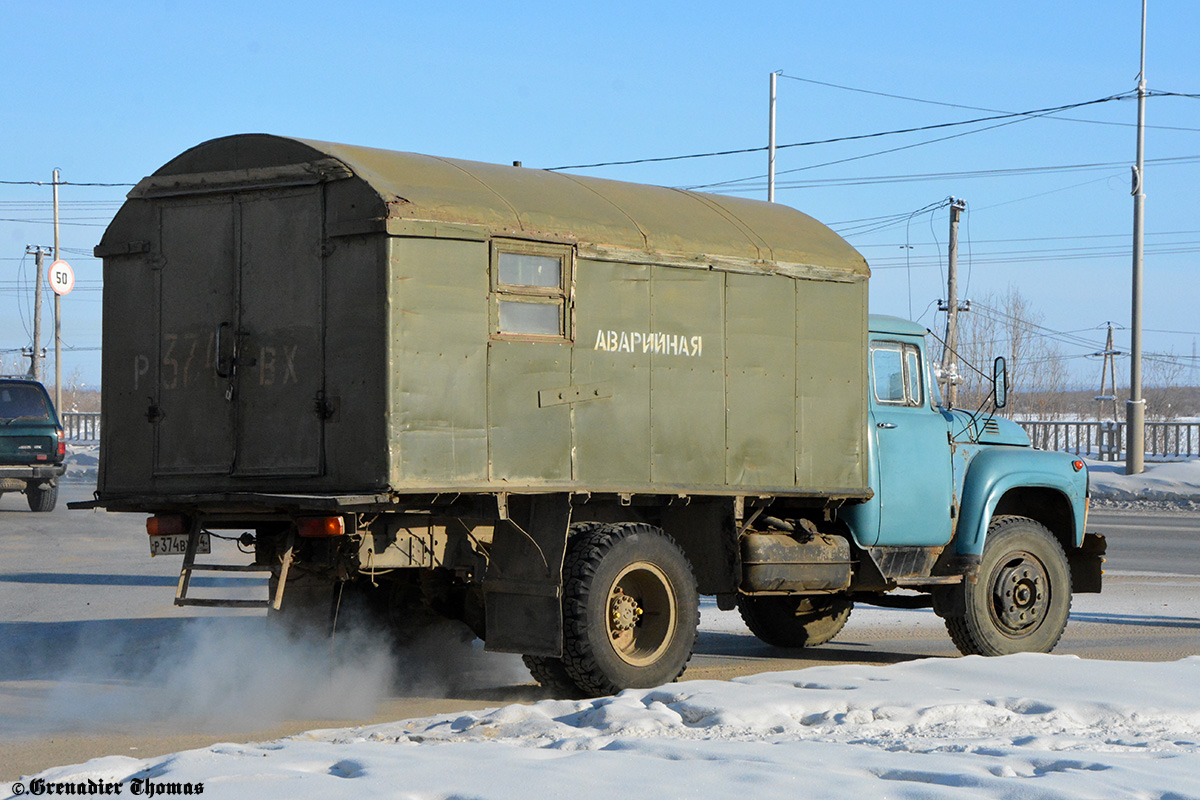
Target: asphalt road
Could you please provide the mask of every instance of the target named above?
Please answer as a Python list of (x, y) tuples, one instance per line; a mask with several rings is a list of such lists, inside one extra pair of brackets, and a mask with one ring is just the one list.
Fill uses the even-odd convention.
[[(113, 753), (145, 757), (225, 741), (259, 741), (319, 728), (367, 724), (545, 698), (515, 656), (487, 653), (458, 639), (403, 653), (398, 673), (349, 711), (345, 685), (366, 685), (379, 677), (359, 663), (360, 671), (344, 674), (326, 663), (315, 673), (297, 666), (313, 655), (285, 649), (281, 655), (259, 641), (262, 619), (257, 612), (175, 608), (171, 602), (179, 565), (178, 557), (150, 558), (141, 516), (65, 510), (65, 501), (88, 498), (92, 487), (67, 485), (53, 514), (34, 514), (19, 495), (0, 496), (0, 779), (11, 779), (53, 766)], [(1092, 513), (1088, 529), (1108, 536), (1105, 592), (1075, 597), (1071, 622), (1056, 652), (1116, 660), (1171, 660), (1200, 653), (1200, 518), (1192, 514)], [(927, 610), (903, 611), (857, 607), (842, 635), (826, 646), (798, 652), (780, 651), (757, 642), (733, 612), (721, 612), (705, 601), (696, 653), (683, 679), (723, 679), (765, 671), (844, 663), (892, 664), (920, 658), (957, 656), (940, 620)], [(200, 579), (199, 590), (230, 591), (232, 577)], [(324, 704), (312, 700), (321, 682), (328, 684)], [(360, 662), (369, 660), (370, 646), (355, 651)], [(266, 592), (261, 585), (250, 584), (247, 593)]]
[(1110, 571), (1169, 574), (1200, 575), (1200, 515), (1160, 513), (1156, 514), (1141, 514), (1125, 512), (1093, 512), (1089, 515), (1088, 531), (1104, 534), (1109, 542), (1105, 568)]

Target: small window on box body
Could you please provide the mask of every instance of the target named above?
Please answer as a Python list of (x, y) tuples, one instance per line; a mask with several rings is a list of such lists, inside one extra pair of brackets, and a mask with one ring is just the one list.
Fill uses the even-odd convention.
[(570, 341), (572, 337), (572, 251), (570, 247), (513, 241), (493, 243), (491, 266), (492, 306), (492, 332), (503, 338), (541, 340)]

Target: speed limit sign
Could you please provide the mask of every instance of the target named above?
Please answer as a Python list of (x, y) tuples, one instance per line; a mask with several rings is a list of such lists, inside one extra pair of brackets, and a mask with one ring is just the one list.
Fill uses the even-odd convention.
[(55, 260), (50, 267), (49, 280), (52, 290), (58, 295), (63, 296), (68, 294), (72, 291), (75, 282), (75, 278), (73, 270), (68, 263), (62, 260)]

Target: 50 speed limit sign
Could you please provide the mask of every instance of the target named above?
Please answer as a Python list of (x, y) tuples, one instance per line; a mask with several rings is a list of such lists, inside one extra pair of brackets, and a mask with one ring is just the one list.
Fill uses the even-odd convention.
[(67, 262), (60, 260), (56, 260), (50, 265), (49, 279), (50, 285), (53, 291), (58, 295), (63, 296), (69, 294), (73, 289), (75, 282), (75, 278), (73, 270)]

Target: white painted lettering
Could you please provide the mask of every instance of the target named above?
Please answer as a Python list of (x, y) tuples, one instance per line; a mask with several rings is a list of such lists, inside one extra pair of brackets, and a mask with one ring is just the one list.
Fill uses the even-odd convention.
[(136, 355), (134, 358), (134, 390), (138, 390), (140, 385), (140, 378), (148, 373), (149, 367), (149, 359), (144, 355)]
[(703, 348), (703, 337), (699, 335), (674, 334), (649, 331), (632, 331), (598, 330), (593, 349), (608, 352), (637, 353), (648, 353), (689, 357), (701, 357)]
[(269, 386), (274, 384), (275, 372), (276, 348), (271, 346), (261, 346), (259, 357), (259, 382), (260, 386)]
[(298, 384), (298, 379), (295, 367), (295, 359), (299, 345), (294, 345), (289, 348), (285, 346), (282, 349), (285, 359), (285, 371), (281, 383), (286, 385), (289, 381)]

